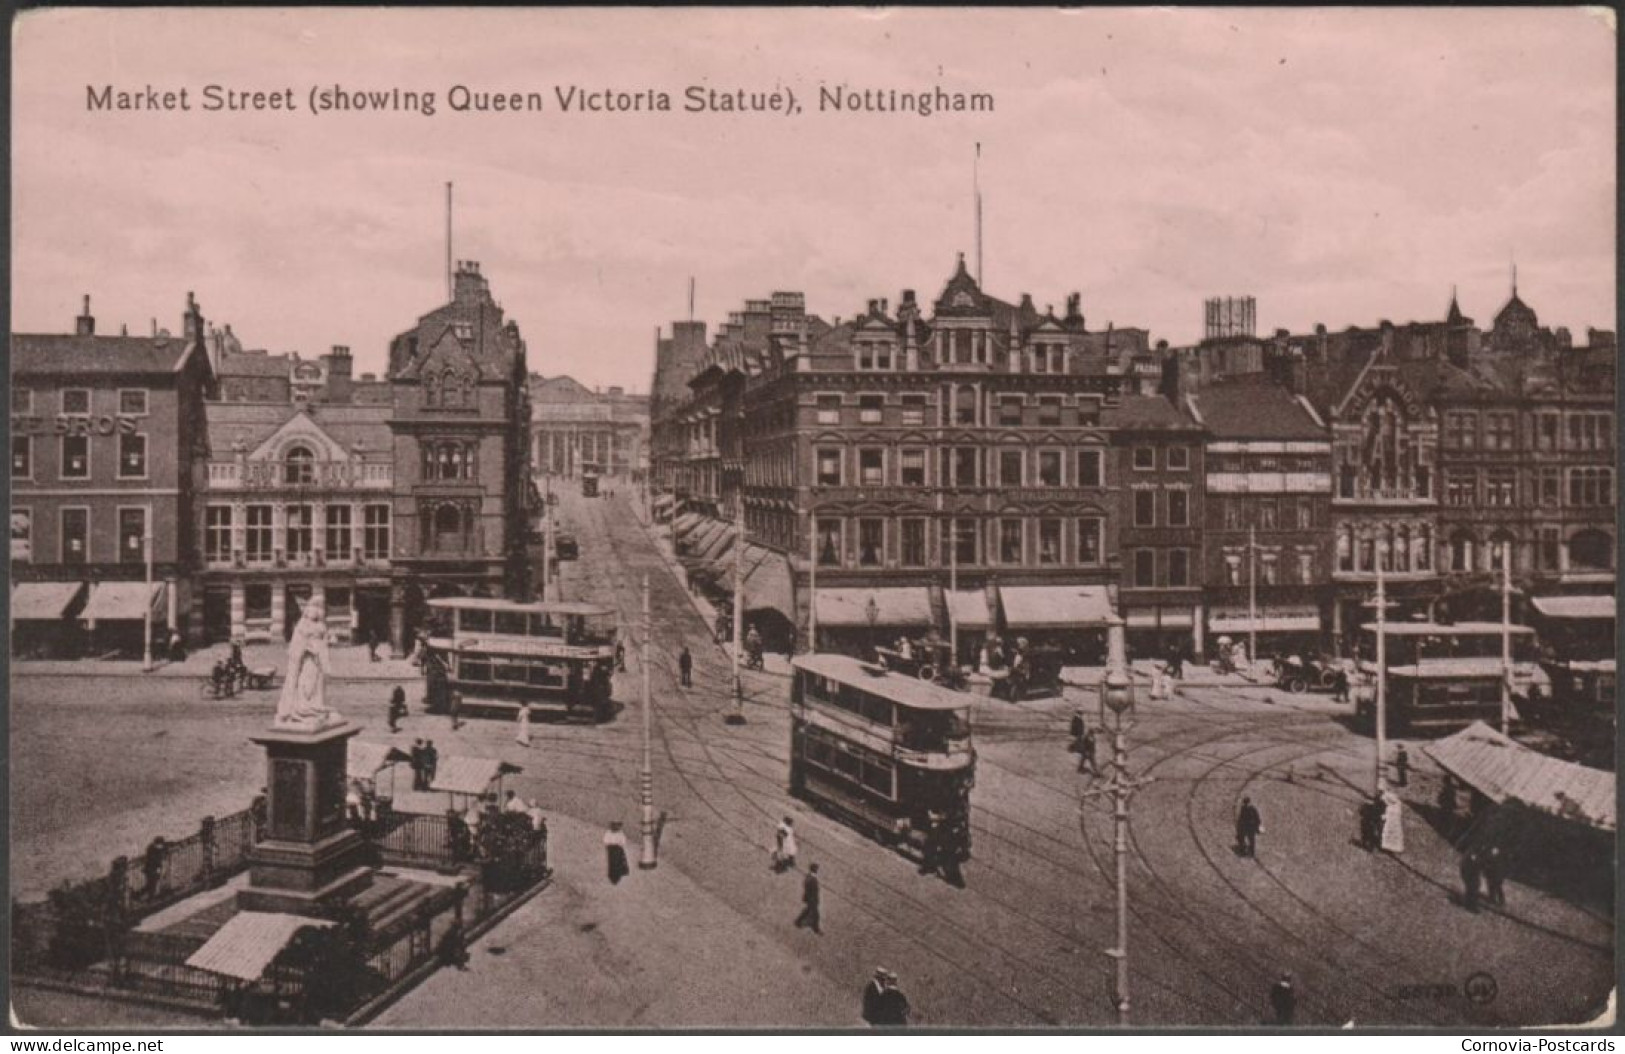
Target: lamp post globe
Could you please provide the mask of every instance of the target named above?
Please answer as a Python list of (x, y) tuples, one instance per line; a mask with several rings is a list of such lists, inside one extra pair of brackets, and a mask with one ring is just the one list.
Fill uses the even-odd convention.
[(1110, 668), (1106, 673), (1103, 680), (1101, 695), (1103, 705), (1114, 714), (1120, 716), (1132, 709), (1135, 701), (1133, 685), (1126, 672), (1117, 668)]

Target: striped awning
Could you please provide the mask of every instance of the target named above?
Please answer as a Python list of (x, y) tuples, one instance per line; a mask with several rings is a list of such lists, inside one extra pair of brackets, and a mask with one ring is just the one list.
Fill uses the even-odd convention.
[(128, 582), (107, 582), (94, 585), (85, 607), (78, 617), (87, 621), (144, 619), (149, 610), (157, 610), (163, 598), (165, 587), (164, 583)]
[(674, 533), (681, 534), (689, 532), (705, 520), (700, 514), (693, 512), (684, 512), (676, 517), (673, 522)]
[(187, 966), (250, 983), (258, 981), (275, 958), (292, 940), (299, 931), (308, 927), (325, 928), (334, 925), (331, 921), (298, 915), (243, 911), (233, 916), (185, 961)]
[(928, 590), (924, 587), (878, 587), (874, 588), (821, 588), (816, 592), (817, 620), (820, 627), (853, 626), (861, 627), (873, 625), (890, 627), (929, 626), (933, 624)]
[(1616, 829), (1616, 781), (1613, 773), (1554, 758), (1526, 748), (1479, 721), (1462, 731), (1423, 748), (1444, 769), (1498, 804), (1514, 800), (1546, 814), (1609, 831)]
[(63, 618), (84, 589), (85, 584), (81, 582), (24, 582), (16, 585), (11, 592), (11, 616), (13, 620), (57, 620)]

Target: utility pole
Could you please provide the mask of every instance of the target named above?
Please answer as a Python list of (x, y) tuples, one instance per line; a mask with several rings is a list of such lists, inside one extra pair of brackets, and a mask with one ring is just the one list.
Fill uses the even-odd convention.
[[(957, 624), (953, 608), (954, 600), (957, 596), (957, 565), (958, 521), (956, 517), (950, 517), (950, 575), (948, 613), (950, 633), (950, 669), (952, 677), (957, 677), (958, 666), (957, 637)], [(958, 683), (956, 680), (949, 683)]]
[(642, 851), (639, 868), (647, 870), (658, 866), (655, 836), (651, 744), (651, 695), (650, 678), (652, 639), (652, 623), (648, 575), (644, 575), (642, 581), (642, 643), (640, 660), (642, 668), (642, 759), (640, 780)]
[(1511, 640), (1511, 595), (1510, 572), (1512, 557), (1512, 545), (1509, 541), (1502, 544), (1501, 619), (1502, 623), (1502, 673), (1500, 717), (1500, 730), (1504, 736), (1509, 733), (1513, 671)]
[(734, 709), (725, 719), (726, 724), (741, 725), (747, 723), (743, 711), (742, 664), (742, 650), (744, 641), (743, 612), (743, 599), (744, 579), (743, 560), (746, 543), (743, 492), (742, 487), (736, 491), (735, 539), (734, 543), (732, 617), (733, 621), (732, 644)]
[(144, 647), (143, 652), (143, 672), (151, 672), (154, 667), (152, 648), (152, 608), (153, 602), (152, 589), (154, 581), (153, 548), (153, 506), (149, 502), (145, 511), (145, 526), (143, 542), (145, 563), (145, 590), (143, 608)]
[(1374, 552), (1377, 578), (1376, 597), (1377, 630), (1376, 651), (1376, 701), (1374, 794), (1381, 796), (1386, 789), (1385, 770), (1386, 742), (1386, 598), (1384, 569), (1383, 565), (1385, 552), (1383, 541), (1379, 540), (1374, 543)]
[(1257, 617), (1256, 570), (1257, 554), (1256, 531), (1255, 526), (1249, 526), (1248, 545), (1249, 589), (1249, 632), (1248, 655), (1250, 663), (1256, 663), (1258, 658), (1257, 643)]
[(808, 514), (809, 552), (809, 593), (808, 654), (816, 654), (817, 625), (816, 606), (816, 570), (818, 563), (818, 545), (816, 509), (810, 508)]

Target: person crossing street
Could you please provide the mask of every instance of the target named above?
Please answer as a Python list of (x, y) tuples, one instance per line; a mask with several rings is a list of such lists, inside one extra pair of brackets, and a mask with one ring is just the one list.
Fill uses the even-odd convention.
[(1250, 797), (1244, 797), (1238, 811), (1235, 824), (1238, 855), (1251, 858), (1256, 856), (1257, 837), (1263, 830), (1260, 812), (1252, 803)]

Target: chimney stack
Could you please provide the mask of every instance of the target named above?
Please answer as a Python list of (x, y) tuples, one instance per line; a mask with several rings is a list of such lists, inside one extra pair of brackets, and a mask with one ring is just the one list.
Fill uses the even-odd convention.
[(183, 317), (183, 336), (188, 339), (203, 340), (205, 336), (202, 316), (193, 293), (189, 291), (187, 295), (186, 313)]
[(77, 336), (92, 336), (95, 332), (95, 321), (90, 312), (90, 297), (88, 293), (83, 296), (83, 311), (76, 319), (76, 326), (75, 331)]

